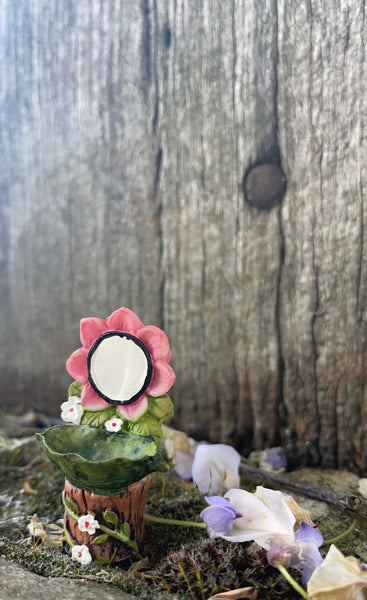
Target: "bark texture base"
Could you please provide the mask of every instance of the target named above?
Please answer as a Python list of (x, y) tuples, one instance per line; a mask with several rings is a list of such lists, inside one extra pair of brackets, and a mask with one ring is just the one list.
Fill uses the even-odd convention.
[[(66, 480), (63, 494), (65, 502), (69, 497), (75, 506), (75, 512), (80, 516), (93, 514), (99, 524), (115, 532), (119, 532), (122, 525), (128, 523), (130, 539), (136, 542), (140, 551), (145, 538), (144, 516), (146, 499), (151, 477), (149, 475), (139, 481), (128, 486), (125, 492), (117, 495), (103, 496), (78, 488)], [(64, 525), (67, 535), (72, 545), (87, 545), (94, 561), (100, 558), (113, 562), (124, 561), (138, 552), (110, 534), (102, 544), (93, 542), (106, 532), (98, 528), (94, 535), (80, 531), (77, 520), (65, 511)], [(117, 515), (116, 524), (108, 522), (103, 515), (107, 510)], [(71, 547), (67, 546), (68, 551)]]

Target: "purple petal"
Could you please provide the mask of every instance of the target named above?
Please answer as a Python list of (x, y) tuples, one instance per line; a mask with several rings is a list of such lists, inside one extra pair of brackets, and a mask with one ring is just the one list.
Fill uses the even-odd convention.
[(310, 578), (315, 568), (319, 566), (323, 562), (323, 558), (317, 548), (312, 544), (305, 544), (306, 548), (302, 548), (300, 554), (300, 558), (305, 558), (299, 562), (298, 566), (302, 571), (302, 581), (305, 585)]
[(206, 499), (207, 504), (212, 505), (220, 506), (224, 506), (229, 508), (233, 508), (233, 505), (227, 500), (221, 496), (205, 496), (205, 501)]
[(275, 470), (279, 470), (287, 468), (287, 460), (282, 450), (283, 449), (275, 448), (274, 447), (273, 452), (264, 457), (262, 462), (267, 464)]
[(324, 540), (322, 535), (319, 530), (311, 525), (304, 523), (306, 522), (301, 522), (299, 529), (295, 533), (295, 537), (297, 541), (308, 542), (315, 545), (318, 548), (323, 544)]
[(226, 531), (230, 531), (232, 528), (232, 523), (233, 519), (237, 518), (237, 514), (233, 507), (213, 505), (208, 507), (201, 512), (200, 517), (204, 520), (208, 527), (218, 532)]

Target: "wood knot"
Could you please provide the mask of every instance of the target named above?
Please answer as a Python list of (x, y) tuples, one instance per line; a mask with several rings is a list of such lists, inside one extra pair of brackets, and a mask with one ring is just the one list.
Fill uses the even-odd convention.
[(250, 205), (262, 210), (268, 210), (280, 203), (284, 195), (286, 187), (286, 178), (282, 170), (276, 165), (268, 163), (256, 165), (249, 170), (245, 177), (244, 188), (246, 200)]

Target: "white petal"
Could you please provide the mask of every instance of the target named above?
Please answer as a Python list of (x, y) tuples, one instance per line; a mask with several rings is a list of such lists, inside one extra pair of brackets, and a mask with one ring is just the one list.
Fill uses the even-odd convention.
[(294, 531), (294, 525), (296, 521), (296, 518), (289, 506), (287, 502), (287, 497), (282, 492), (269, 489), (261, 486), (257, 486), (255, 496), (261, 500), (265, 505), (268, 508), (275, 514), (278, 522), (283, 526), (285, 530), (292, 532)]
[(194, 453), (186, 453), (176, 450), (174, 457), (172, 461), (172, 465), (179, 476), (179, 477), (183, 479), (187, 479), (191, 477), (193, 461), (194, 459)]
[(240, 485), (240, 479), (239, 474), (228, 471), (226, 471), (224, 475), (223, 486), (223, 491), (227, 491), (232, 488), (238, 488)]
[(71, 403), (76, 404), (81, 403), (81, 397), (77, 396), (72, 396), (68, 397), (68, 402)]
[(232, 541), (244, 542), (253, 540), (266, 549), (269, 549), (271, 545), (270, 540), (274, 537), (284, 539), (290, 543), (294, 540), (293, 524), (295, 520), (290, 510), (286, 507), (290, 514), (288, 526), (278, 519), (277, 505), (272, 506), (272, 510), (266, 506), (256, 497), (252, 494), (244, 490), (232, 489), (227, 492), (225, 496), (235, 508), (243, 516), (233, 521), (233, 530), (226, 535), (220, 536), (225, 539)]
[(220, 493), (223, 489), (223, 483), (228, 472), (237, 473), (240, 461), (240, 456), (236, 450), (230, 446), (219, 444), (202, 444), (197, 447), (192, 468), (192, 477), (201, 492), (211, 494)]

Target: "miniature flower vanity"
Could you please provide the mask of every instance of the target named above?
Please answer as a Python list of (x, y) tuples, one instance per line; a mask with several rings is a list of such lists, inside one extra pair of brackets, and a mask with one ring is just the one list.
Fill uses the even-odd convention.
[(158, 450), (162, 435), (161, 423), (173, 415), (173, 405), (167, 393), (174, 383), (175, 375), (170, 365), (171, 354), (166, 333), (154, 326), (145, 326), (131, 310), (121, 307), (105, 320), (96, 318), (82, 319), (80, 325), (81, 347), (72, 354), (66, 363), (67, 369), (75, 381), (70, 385), (68, 401), (62, 404), (61, 418), (69, 424), (52, 427), (37, 436), (47, 456), (66, 476), (63, 500), (65, 511), (64, 529), (66, 542), (71, 548), (72, 557), (86, 565), (92, 560), (107, 562), (125, 560), (140, 549), (145, 535), (143, 518), (151, 471), (167, 471), (168, 465)]

